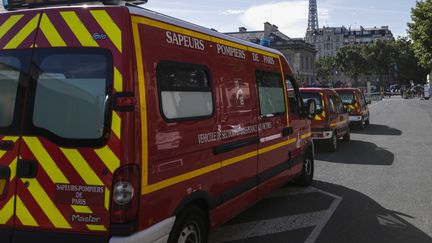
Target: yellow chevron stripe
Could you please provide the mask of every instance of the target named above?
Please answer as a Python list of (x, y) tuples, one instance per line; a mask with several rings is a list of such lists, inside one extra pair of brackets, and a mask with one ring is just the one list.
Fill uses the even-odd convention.
[(117, 157), (108, 146), (102, 147), (104, 148), (94, 150), (99, 157), (107, 167), (112, 173), (120, 166), (120, 161)]
[(6, 224), (7, 221), (13, 216), (14, 212), (14, 197), (12, 197), (4, 206), (4, 207), (0, 209), (0, 224)]
[(22, 200), (17, 195), (16, 200), (16, 215), (21, 222), (24, 226), (32, 226), (34, 227), (39, 226), (39, 225), (34, 218), (30, 212), (24, 204)]
[(93, 213), (91, 209), (89, 208), (91, 207), (85, 206), (75, 205), (71, 205), (72, 209), (77, 213), (82, 213), (91, 214)]
[(24, 15), (20, 14), (22, 15), (13, 15), (8, 18), (0, 27), (0, 39), (18, 22)]
[(85, 26), (74, 11), (62, 11), (60, 13), (63, 18), (75, 36), (81, 44), (83, 46), (98, 47), (99, 45), (98, 44), (93, 38)]
[(121, 30), (105, 10), (92, 10), (91, 13), (101, 27), (110, 39), (114, 44), (120, 53), (122, 53), (122, 34)]
[(37, 27), (39, 19), (40, 14), (38, 14), (30, 20), (6, 45), (4, 48), (5, 49), (14, 49), (18, 47)]
[(96, 231), (107, 231), (106, 227), (103, 225), (94, 225), (88, 224), (86, 225), (89, 230)]
[[(66, 157), (70, 162), (75, 169), (80, 175), (83, 180), (84, 180), (86, 184), (91, 185), (96, 185), (103, 186), (104, 184), (96, 174), (94, 171), (87, 162), (77, 150), (73, 149), (61, 149), (61, 150)], [(90, 209), (87, 210), (91, 211)], [(109, 196), (109, 191), (108, 194)]]
[(9, 166), (9, 167), (11, 171), (11, 176), (10, 180), (11, 182), (14, 178), (16, 174), (17, 160), (17, 158), (15, 158)]
[(305, 139), (311, 137), (312, 135), (312, 133), (310, 132), (308, 133), (307, 133), (301, 136), (301, 139)]
[(63, 39), (58, 32), (46, 14), (44, 13), (42, 16), (41, 22), (40, 24), (40, 28), (44, 35), (47, 39), (51, 46), (56, 47), (62, 47), (66, 46), (66, 44)]
[[(15, 143), (18, 139), (18, 137), (5, 137), (2, 139), (0, 140), (7, 141), (13, 141)], [(1, 151), (0, 149), (0, 159), (5, 155), (7, 151)]]
[(117, 92), (122, 92), (123, 90), (123, 79), (121, 74), (117, 68), (115, 66), (114, 69), (114, 87)]
[(69, 184), (69, 182), (62, 172), (58, 167), (46, 150), (40, 142), (38, 138), (34, 137), (24, 137), (24, 140), (34, 155), (39, 163), (43, 168), (54, 183), (62, 183)]
[(120, 139), (121, 139), (121, 119), (117, 112), (113, 112), (112, 115), (112, 130), (116, 136)]
[(314, 119), (318, 121), (322, 121), (322, 118), (317, 115), (315, 115)]
[(70, 225), (63, 216), (59, 210), (50, 198), (46, 193), (40, 184), (36, 179), (25, 179), (30, 183), (28, 189), (30, 193), (36, 201), (41, 207), (45, 214), (56, 228), (65, 228), (70, 229), (71, 227)]

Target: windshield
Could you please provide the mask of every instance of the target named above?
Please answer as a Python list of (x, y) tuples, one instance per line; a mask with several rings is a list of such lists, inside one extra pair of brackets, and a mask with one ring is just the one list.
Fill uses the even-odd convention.
[[(107, 109), (109, 105), (109, 96), (112, 84), (112, 60), (108, 51), (94, 48), (85, 49), (38, 49), (34, 51), (32, 67), (33, 76), (28, 87), (28, 104), (17, 105), (19, 85), (25, 82), (24, 77), (20, 79), (22, 67), (21, 63), (25, 63), (24, 59), (32, 54), (28, 51), (17, 51), (8, 56), (0, 56), (0, 129), (14, 125), (18, 127), (21, 122), (13, 117), (25, 109), (23, 135), (39, 135), (53, 140), (59, 144), (82, 146), (81, 140), (101, 140), (108, 130), (109, 120)], [(15, 129), (11, 135), (17, 135), (20, 129)]]
[(312, 93), (302, 92), (301, 95), (304, 104), (307, 104), (307, 101), (311, 99), (315, 100), (316, 106), (317, 107), (316, 109), (318, 113), (321, 113), (323, 110), (321, 95), (317, 93)]
[(338, 93), (344, 105), (345, 104), (354, 104), (355, 102), (355, 100), (354, 93), (350, 91), (339, 91), (336, 93)]

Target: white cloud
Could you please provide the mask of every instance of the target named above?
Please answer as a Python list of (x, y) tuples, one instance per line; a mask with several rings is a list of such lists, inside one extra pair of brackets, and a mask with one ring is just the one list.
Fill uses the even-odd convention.
[[(280, 31), (290, 37), (304, 37), (307, 28), (308, 16), (308, 1), (296, 0), (291, 1), (283, 1), (253, 6), (248, 9), (240, 16), (240, 20), (247, 28), (255, 30), (262, 30), (264, 27), (264, 23), (268, 21), (270, 23), (278, 26)], [(322, 13), (324, 18), (319, 17), (320, 21), (328, 18), (328, 9), (319, 8), (319, 14)]]
[(244, 11), (246, 10), (237, 10), (229, 9), (224, 11), (223, 11), (219, 14), (222, 15), (238, 15), (246, 12)]

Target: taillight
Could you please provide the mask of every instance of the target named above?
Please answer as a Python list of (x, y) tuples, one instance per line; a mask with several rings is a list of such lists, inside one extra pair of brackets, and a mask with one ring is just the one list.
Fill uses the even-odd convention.
[(115, 171), (114, 175), (113, 182), (111, 206), (111, 223), (115, 224), (134, 223), (138, 216), (139, 205), (140, 191), (140, 168), (136, 165), (132, 164), (121, 167)]

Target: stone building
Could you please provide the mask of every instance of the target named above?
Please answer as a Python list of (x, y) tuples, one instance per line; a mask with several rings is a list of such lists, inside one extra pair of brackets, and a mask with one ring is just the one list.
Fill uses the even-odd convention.
[(270, 42), (269, 47), (276, 49), (283, 53), (287, 59), (295, 74), (296, 78), (299, 82), (310, 84), (314, 83), (316, 79), (315, 72), (315, 57), (316, 51), (313, 45), (307, 43), (301, 38), (291, 38), (279, 31), (277, 26), (266, 22), (264, 25), (264, 30), (260, 31), (249, 31), (244, 27), (240, 27), (238, 32), (225, 33), (225, 34), (248, 41), (259, 44), (263, 38), (268, 39)]
[(327, 27), (319, 28), (316, 32), (308, 31), (305, 38), (306, 42), (314, 45), (318, 52), (316, 56), (317, 59), (324, 57), (332, 57), (336, 56), (337, 52), (342, 46), (347, 45), (369, 44), (374, 42), (378, 40), (391, 41), (395, 40), (392, 33), (387, 26), (382, 26), (379, 28), (376, 27), (372, 28), (365, 28), (360, 25), (360, 29), (354, 29), (343, 27)]

